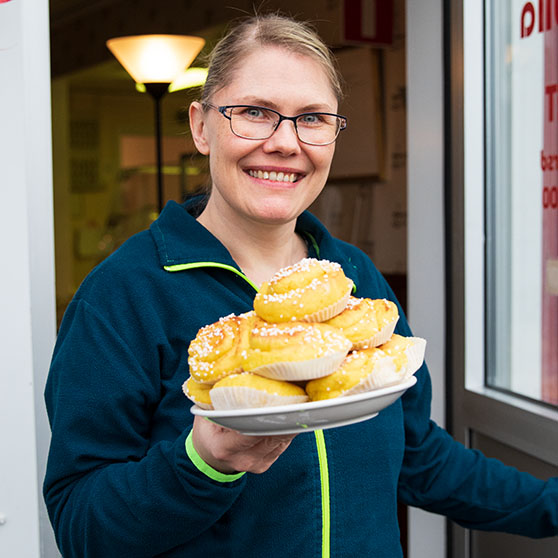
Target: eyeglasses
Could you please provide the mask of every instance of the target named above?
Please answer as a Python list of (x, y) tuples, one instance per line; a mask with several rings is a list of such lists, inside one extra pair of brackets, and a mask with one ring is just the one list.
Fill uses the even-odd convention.
[(251, 105), (236, 105), (216, 106), (207, 102), (203, 104), (218, 111), (230, 121), (230, 127), (233, 134), (244, 139), (261, 140), (269, 138), (284, 120), (292, 121), (298, 138), (303, 143), (316, 146), (323, 146), (333, 143), (336, 139), (340, 131), (345, 129), (347, 125), (347, 119), (340, 115), (322, 112), (309, 112), (290, 117), (283, 115), (272, 109)]

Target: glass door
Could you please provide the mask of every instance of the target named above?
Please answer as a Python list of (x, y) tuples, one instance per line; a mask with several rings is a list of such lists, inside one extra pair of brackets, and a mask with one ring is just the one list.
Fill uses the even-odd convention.
[(485, 150), (486, 258), (486, 382), (490, 387), (556, 406), (558, 402), (558, 115), (555, 95), (558, 82), (558, 20), (552, 17), (552, 2), (547, 2), (547, 11), (538, 15), (533, 4), (515, 0), (511, 2), (492, 2), (486, 4), (484, 31)]
[[(450, 146), (447, 187), (448, 261), (449, 334), (447, 363), (452, 387), (449, 413), (452, 433), (465, 444), (542, 478), (558, 475), (558, 192), (558, 5), (551, 0), (537, 2), (468, 0), (449, 4), (447, 53), (449, 122), (448, 135)], [(535, 556), (542, 558), (558, 555), (557, 539), (536, 541), (508, 535), (473, 533), (451, 526), (451, 555), (456, 557)]]

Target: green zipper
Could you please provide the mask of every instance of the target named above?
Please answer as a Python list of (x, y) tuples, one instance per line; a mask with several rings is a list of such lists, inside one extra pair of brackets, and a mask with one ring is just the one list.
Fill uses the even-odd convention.
[(329, 476), (327, 456), (324, 434), (322, 430), (316, 430), (315, 433), (320, 473), (322, 504), (322, 558), (330, 558), (330, 509)]
[[(315, 430), (315, 434), (320, 474), (322, 517), (322, 558), (330, 558), (330, 507), (329, 476), (327, 454), (324, 434), (322, 430)], [(189, 264), (180, 264), (164, 266), (164, 269), (169, 272), (176, 272), (205, 267), (211, 267), (225, 269), (233, 272), (245, 280), (258, 292), (258, 287), (251, 280), (235, 267), (225, 264), (214, 262), (197, 262)], [(315, 245), (315, 240), (311, 237), (313, 241)]]
[(176, 272), (205, 267), (209, 267), (225, 269), (233, 272), (245, 280), (253, 287), (256, 292), (258, 291), (258, 287), (246, 276), (239, 270), (233, 266), (225, 264), (214, 262), (195, 262), (197, 263), (185, 264), (180, 264), (164, 266), (164, 270), (171, 272)]

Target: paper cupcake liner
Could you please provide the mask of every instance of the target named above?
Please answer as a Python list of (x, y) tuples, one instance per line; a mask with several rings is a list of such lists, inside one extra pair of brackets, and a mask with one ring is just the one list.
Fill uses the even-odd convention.
[(390, 339), (394, 332), (399, 317), (396, 317), (393, 321), (385, 326), (377, 333), (372, 337), (361, 341), (353, 342), (353, 350), (359, 350), (367, 348), (372, 348), (377, 347), (382, 344), (386, 342)]
[(250, 371), (268, 378), (289, 381), (301, 381), (319, 378), (329, 375), (338, 368), (346, 356), (349, 350), (337, 352), (311, 360), (301, 361), (275, 363), (261, 366)]
[(198, 400), (188, 392), (186, 384), (188, 382), (184, 382), (182, 386), (182, 390), (185, 396), (197, 406), (202, 409), (208, 410), (212, 410), (213, 406), (210, 404), (205, 403)]
[(379, 359), (376, 364), (373, 370), (366, 378), (362, 379), (359, 383), (342, 394), (345, 395), (350, 395), (398, 384), (406, 380), (414, 374), (422, 365), (424, 358), (426, 344), (426, 340), (418, 337), (411, 337), (414, 343), (406, 349), (407, 364), (397, 371), (394, 358), (389, 356)]
[(351, 282), (351, 286), (345, 296), (335, 303), (327, 307), (308, 315), (304, 316), (301, 321), (313, 323), (318, 322), (323, 322), (328, 320), (341, 313), (346, 307), (350, 297), (353, 288), (353, 284)]
[(343, 393), (343, 396), (366, 392), (400, 383), (406, 379), (406, 367), (399, 370), (396, 369), (395, 363), (392, 357), (388, 356), (380, 359), (376, 362), (374, 368), (369, 375), (362, 379), (360, 382)]
[(406, 349), (407, 360), (406, 373), (405, 379), (406, 379), (413, 375), (422, 366), (424, 359), (426, 344), (426, 340), (419, 337), (411, 337), (414, 344)]
[(210, 394), (214, 409), (218, 410), (237, 409), (254, 408), (294, 404), (302, 403), (308, 401), (307, 395), (297, 395), (287, 396), (274, 394), (246, 386), (238, 386), (232, 387), (226, 386), (211, 389)]

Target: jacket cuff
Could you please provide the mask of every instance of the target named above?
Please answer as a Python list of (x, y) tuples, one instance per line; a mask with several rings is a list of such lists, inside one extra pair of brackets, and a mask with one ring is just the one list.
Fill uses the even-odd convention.
[(192, 432), (191, 430), (186, 439), (185, 447), (187, 455), (198, 470), (213, 480), (220, 482), (232, 482), (237, 480), (243, 476), (246, 472), (242, 472), (233, 474), (226, 474), (218, 471), (206, 463), (197, 452), (193, 444), (192, 437)]

